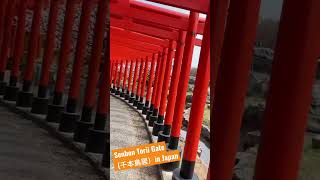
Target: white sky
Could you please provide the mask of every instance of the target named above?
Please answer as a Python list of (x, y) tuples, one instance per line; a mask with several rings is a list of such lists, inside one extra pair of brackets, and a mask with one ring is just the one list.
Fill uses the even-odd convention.
[[(145, 0), (136, 0), (138, 1), (153, 5), (164, 8), (175, 11), (180, 12), (186, 14), (190, 14), (190, 11), (184, 9), (176, 8), (174, 7), (161, 4), (152, 2)], [(198, 65), (199, 57), (201, 48), (196, 46), (194, 48), (192, 64), (192, 67), (197, 67)], [(200, 17), (206, 17), (206, 15), (204, 14), (200, 14)], [(203, 37), (199, 36), (202, 37), (198, 39), (200, 39)]]

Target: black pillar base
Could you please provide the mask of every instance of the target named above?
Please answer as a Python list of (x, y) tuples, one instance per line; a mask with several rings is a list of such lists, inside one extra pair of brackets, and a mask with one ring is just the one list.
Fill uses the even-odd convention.
[(4, 95), (6, 86), (7, 86), (7, 83), (3, 81), (1, 81), (0, 84), (0, 95)]
[(150, 116), (152, 115), (153, 111), (152, 110), (148, 110), (147, 113), (146, 119), (149, 120), (150, 120)]
[(158, 135), (158, 142), (163, 142), (164, 140), (165, 143), (169, 143), (170, 137), (170, 135), (163, 134), (165, 133), (162, 131), (160, 131)]
[(134, 97), (130, 97), (129, 99), (129, 103), (133, 103), (135, 99)]
[(64, 106), (60, 105), (50, 104), (49, 103), (48, 108), (46, 120), (49, 122), (60, 123), (62, 111), (64, 110)]
[(73, 136), (74, 141), (83, 143), (87, 143), (88, 137), (89, 129), (93, 127), (93, 123), (89, 122), (77, 121), (76, 123), (76, 127), (74, 133), (74, 138)]
[(124, 97), (125, 95), (125, 93), (124, 92), (120, 92), (120, 97)]
[(59, 131), (64, 132), (70, 133), (74, 132), (76, 126), (76, 122), (80, 119), (80, 114), (76, 113), (72, 113), (64, 112), (61, 115), (61, 119), (59, 129)]
[(115, 93), (115, 95), (120, 95), (120, 90), (116, 90)]
[(143, 102), (138, 102), (137, 109), (139, 110), (143, 110), (144, 104)]
[(19, 88), (15, 86), (6, 86), (4, 95), (3, 99), (9, 101), (16, 101), (17, 97), (17, 94), (19, 90)]
[(109, 168), (110, 168), (110, 161), (111, 163), (110, 158), (110, 143), (109, 139), (107, 139), (107, 143), (105, 145), (105, 151), (103, 155), (102, 163), (102, 167)]
[(133, 102), (133, 106), (136, 107), (138, 106), (139, 100), (134, 100)]
[(113, 88), (111, 88), (111, 93), (115, 93), (115, 89)]
[(149, 107), (145, 106), (143, 106), (142, 113), (142, 114), (147, 115), (147, 111), (149, 110)]
[(156, 122), (158, 118), (158, 116), (150, 115), (149, 121), (148, 124), (149, 127), (153, 127), (155, 121)]
[(129, 100), (130, 97), (129, 94), (125, 94), (125, 100)]
[(47, 114), (48, 110), (48, 108), (49, 98), (46, 98), (36, 97), (33, 99), (31, 113), (38, 114)]
[(17, 97), (16, 106), (21, 107), (31, 107), (32, 105), (33, 97), (33, 93), (31, 92), (19, 91), (17, 95)]
[[(180, 161), (174, 161), (176, 162), (172, 162), (161, 164), (160, 165), (161, 168), (166, 171), (173, 171), (178, 168), (179, 168), (180, 164)], [(182, 149), (179, 147), (176, 149), (179, 151), (180, 155), (180, 158), (182, 153)], [(169, 148), (167, 144), (167, 151), (171, 151), (172, 149)]]
[(164, 125), (164, 123), (163, 122), (159, 123), (160, 122), (154, 122), (153, 127), (152, 135), (157, 136), (158, 136), (160, 131), (163, 131)]
[(199, 180), (198, 176), (194, 173), (192, 178), (188, 179), (186, 179), (182, 177), (181, 178), (180, 171), (182, 169), (178, 168), (173, 171), (172, 180)]
[(86, 152), (96, 153), (103, 154), (105, 150), (107, 141), (108, 138), (109, 140), (108, 134), (106, 131), (90, 129), (88, 135), (88, 140), (85, 149)]

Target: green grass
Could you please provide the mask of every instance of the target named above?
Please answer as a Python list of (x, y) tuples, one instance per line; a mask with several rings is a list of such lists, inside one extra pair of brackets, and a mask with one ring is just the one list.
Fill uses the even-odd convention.
[[(203, 124), (209, 127), (210, 127), (210, 110), (207, 106), (206, 104), (203, 118)], [(187, 96), (190, 95), (194, 94), (193, 93), (192, 91), (187, 91)]]
[(211, 109), (207, 108), (207, 105), (204, 112), (203, 123), (203, 124), (209, 127), (210, 127), (210, 110)]
[(309, 147), (305, 148), (305, 149), (301, 163), (300, 174), (298, 179), (301, 180), (318, 180), (320, 176), (320, 169), (319, 165), (320, 159), (320, 150), (316, 150)]
[(246, 102), (245, 103), (249, 105), (252, 105), (265, 104), (265, 99), (262, 97), (251, 96), (247, 96), (246, 98)]
[(319, 165), (320, 159), (320, 149), (312, 149), (312, 135), (305, 135), (304, 144), (304, 148), (300, 165), (299, 177), (298, 180), (319, 180), (320, 174), (320, 169)]

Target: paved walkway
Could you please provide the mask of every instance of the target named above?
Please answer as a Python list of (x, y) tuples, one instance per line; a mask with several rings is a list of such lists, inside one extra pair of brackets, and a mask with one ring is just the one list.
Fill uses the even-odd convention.
[(47, 131), (38, 127), (30, 121), (22, 118), (20, 116), (10, 112), (5, 107), (0, 107), (0, 179), (7, 180), (99, 180), (104, 178), (99, 176), (89, 163), (73, 151), (67, 148), (58, 140), (49, 135)]
[[(142, 118), (133, 110), (126, 104), (120, 100), (110, 96), (111, 112), (111, 149), (121, 148), (126, 147), (135, 146), (150, 143), (146, 129)], [(157, 167), (148, 167), (139, 169), (135, 169), (127, 171), (122, 171), (114, 172), (113, 167), (113, 162), (110, 169), (111, 173), (111, 179), (128, 180), (155, 180), (160, 179), (159, 171), (158, 171)]]

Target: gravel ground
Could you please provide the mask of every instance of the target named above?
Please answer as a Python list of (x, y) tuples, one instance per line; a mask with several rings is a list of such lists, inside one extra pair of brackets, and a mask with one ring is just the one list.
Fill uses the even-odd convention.
[[(110, 95), (111, 113), (111, 133), (110, 131), (111, 137), (111, 150), (114, 149), (145, 144), (150, 143), (146, 129), (142, 118), (135, 112), (123, 102), (111, 96)], [(138, 169), (129, 170), (123, 171), (119, 171), (115, 172), (113, 168), (113, 164), (112, 162), (110, 171), (111, 179), (118, 180), (156, 180), (160, 179), (159, 173), (156, 167), (149, 167)]]
[(0, 156), (0, 179), (11, 180), (44, 180), (42, 179), (51, 180), (99, 180), (103, 178), (96, 174), (96, 172), (88, 162), (80, 157), (78, 154), (73, 151), (68, 149), (59, 141), (50, 136), (47, 131), (38, 127), (30, 121), (22, 118), (15, 114), (7, 111), (4, 107), (0, 107)]

